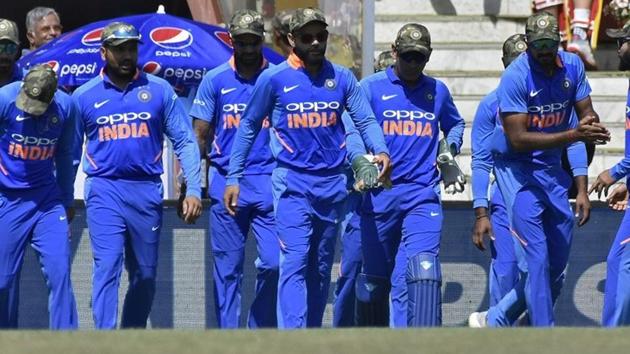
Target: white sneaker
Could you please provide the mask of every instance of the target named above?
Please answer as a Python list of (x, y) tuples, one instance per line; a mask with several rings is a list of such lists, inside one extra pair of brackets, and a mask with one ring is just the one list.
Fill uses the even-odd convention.
[(487, 311), (482, 311), (484, 312), (474, 312), (469, 316), (468, 321), (468, 326), (471, 328), (486, 328), (487, 326)]

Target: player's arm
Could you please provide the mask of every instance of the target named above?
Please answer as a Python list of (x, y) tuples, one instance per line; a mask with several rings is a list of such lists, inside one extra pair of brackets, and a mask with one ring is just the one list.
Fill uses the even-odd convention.
[(177, 99), (177, 96), (169, 85), (165, 88), (163, 107), (164, 130), (165, 134), (171, 141), (176, 155), (180, 161), (187, 186), (186, 193), (186, 197), (183, 203), (182, 212), (183, 218), (186, 223), (193, 223), (201, 214), (202, 207), (201, 202), (200, 167), (200, 160), (198, 147), (193, 135), (191, 122), (182, 105)]
[(73, 145), (73, 180), (76, 179), (78, 168), (81, 163), (83, 151), (83, 147), (85, 139), (85, 129), (84, 125), (83, 116), (80, 103), (80, 97), (77, 90), (72, 96), (71, 95), (75, 108), (76, 112), (76, 116), (74, 120)]
[(56, 179), (62, 193), (62, 201), (66, 210), (68, 222), (71, 222), (74, 216), (74, 185), (75, 169), (73, 165), (73, 155), (75, 152), (74, 146), (75, 140), (74, 134), (77, 117), (77, 110), (74, 101), (68, 96), (64, 95), (67, 100), (65, 106), (65, 113), (67, 117), (63, 124), (62, 132), (57, 144), (55, 155)]
[(365, 156), (367, 152), (360, 135), (349, 115), (345, 111), (342, 115), (342, 120), (346, 133), (346, 146), (348, 153), (348, 161), (350, 162), (354, 176), (354, 188), (358, 191), (363, 191), (369, 189), (378, 187), (378, 168)]
[(437, 164), (441, 174), (441, 177), (446, 193), (453, 194), (463, 192), (466, 180), (464, 175), (454, 157), (459, 153), (463, 140), (463, 134), (465, 125), (464, 120), (459, 113), (446, 86), (438, 80), (436, 96), (440, 98), (439, 124), (445, 138), (439, 142)]
[[(580, 226), (584, 225), (589, 220), (590, 216), (591, 205), (588, 196), (587, 188), (588, 180), (588, 168), (587, 153), (585, 143), (581, 141), (577, 141), (567, 146), (567, 155), (572, 174), (574, 179), (574, 183), (577, 190), (575, 214), (579, 219), (577, 224)], [(577, 113), (573, 111), (569, 120), (569, 127), (575, 129), (578, 125)]]
[(269, 116), (272, 124), (274, 124), (272, 114), (276, 99), (271, 80), (271, 73), (274, 70), (266, 70), (261, 74), (257, 80), (246, 108), (241, 117), (239, 127), (237, 130), (231, 150), (231, 154), (226, 181), (226, 189), (224, 195), (224, 201), (226, 209), (231, 215), (235, 215), (239, 192), (239, 179), (242, 177), (245, 166), (246, 159), (249, 153), (257, 135), (262, 127), (262, 124), (265, 117)]
[(193, 126), (200, 154), (201, 174), (201, 183), (202, 189), (207, 187), (207, 167), (209, 164), (207, 147), (211, 144), (214, 137), (214, 127), (216, 123), (216, 116), (215, 112), (216, 104), (216, 91), (212, 83), (212, 76), (206, 75), (202, 81), (197, 92), (189, 114), (193, 117)]
[(458, 111), (455, 105), (451, 95), (447, 87), (439, 82), (439, 87), (442, 92), (440, 95), (444, 97), (440, 109), (440, 128), (444, 134), (446, 140), (449, 147), (454, 150), (455, 155), (459, 154), (463, 141), (463, 137), (465, 126), (465, 122)]
[(498, 112), (494, 111), (486, 104), (486, 100), (482, 100), (477, 110), (473, 121), (471, 134), (472, 160), (471, 164), (472, 170), (472, 183), (473, 205), (475, 216), (475, 222), (473, 230), (473, 243), (481, 250), (485, 250), (483, 239), (486, 234), (492, 237), (492, 230), (490, 220), (488, 193), (490, 178), (490, 173), (494, 163), (489, 144), (495, 127), (494, 121)]

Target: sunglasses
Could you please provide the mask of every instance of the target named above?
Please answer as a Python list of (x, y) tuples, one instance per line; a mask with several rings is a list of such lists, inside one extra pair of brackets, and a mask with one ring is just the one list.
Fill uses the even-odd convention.
[(250, 41), (234, 40), (232, 42), (234, 47), (238, 47), (240, 48), (250, 46), (254, 46), (254, 47), (258, 46), (262, 44), (262, 39), (258, 39), (254, 41)]
[(539, 39), (541, 40), (537, 40), (530, 43), (528, 43), (528, 45), (537, 50), (541, 50), (558, 48), (559, 42), (552, 39)]
[(14, 43), (0, 43), (0, 54), (3, 54), (14, 55), (17, 53), (18, 49), (18, 45)]
[(409, 63), (413, 61), (414, 61), (418, 63), (422, 63), (426, 61), (427, 57), (423, 54), (419, 52), (415, 51), (410, 51), (412, 52), (407, 52), (399, 55), (400, 58), (404, 61)]
[(309, 44), (313, 43), (313, 42), (316, 38), (318, 42), (326, 42), (328, 37), (329, 33), (328, 31), (323, 31), (314, 35), (312, 34), (303, 34), (298, 36), (298, 37), (301, 42), (305, 44)]

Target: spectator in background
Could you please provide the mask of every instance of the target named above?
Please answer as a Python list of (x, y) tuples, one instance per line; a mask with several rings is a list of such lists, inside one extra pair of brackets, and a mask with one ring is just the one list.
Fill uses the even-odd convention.
[(17, 25), (12, 21), (5, 19), (0, 19), (0, 87), (20, 79), (20, 72), (17, 68), (15, 63), (18, 57), (19, 39), (19, 35)]
[(293, 11), (289, 10), (284, 10), (277, 13), (274, 17), (272, 21), (273, 33), (273, 43), (277, 50), (278, 50), (284, 55), (282, 56), (288, 57), (292, 50), (287, 38), (289, 31), (289, 22), (292, 15)]
[(35, 7), (27, 13), (26, 20), (27, 37), (30, 46), (29, 49), (24, 49), (21, 55), (25, 55), (58, 37), (62, 32), (62, 27), (59, 14), (52, 8), (44, 7)]

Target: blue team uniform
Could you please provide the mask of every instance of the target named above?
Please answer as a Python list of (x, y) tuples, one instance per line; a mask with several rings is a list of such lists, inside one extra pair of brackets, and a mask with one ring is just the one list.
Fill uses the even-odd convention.
[(278, 308), (278, 324), (280, 328), (320, 327), (328, 293), (335, 242), (341, 223), (347, 194), (345, 168), (346, 153), (345, 130), (341, 120), (344, 109), (348, 111), (368, 148), (376, 153), (388, 153), (371, 110), (352, 73), (346, 68), (324, 61), (321, 71), (314, 77), (310, 77), (299, 58), (293, 53), (286, 61), (260, 75), (244, 113), (232, 148), (227, 185), (236, 185), (243, 179), (246, 158), (266, 116), (271, 118), (271, 149), (277, 163), (272, 175), (272, 186), (277, 233), (281, 249), (279, 267)]
[[(510, 322), (515, 320), (514, 315), (519, 311), (512, 311), (526, 303), (532, 326), (550, 326), (554, 324), (553, 305), (563, 285), (574, 223), (573, 214), (568, 199), (568, 189), (571, 184), (571, 179), (561, 166), (562, 147), (552, 149), (517, 152), (512, 150), (502, 129), (501, 120), (497, 120), (493, 141), (495, 156), (495, 173), (506, 207), (514, 237), (518, 240), (515, 251), (522, 275), (517, 286), (487, 313), (489, 326), (510, 324), (501, 322), (507, 317)], [(591, 90), (586, 78), (582, 62), (579, 57), (571, 53), (559, 52), (556, 62), (557, 69), (552, 77), (546, 76), (539, 65), (528, 54), (519, 56), (504, 72), (497, 93), (501, 114), (526, 113), (529, 117), (528, 130), (544, 133), (553, 133), (575, 128), (578, 123), (576, 114), (572, 114), (575, 103), (588, 97)], [(583, 142), (577, 142), (566, 147), (574, 176), (587, 175), (586, 152)]]
[(494, 161), (490, 145), (499, 112), (496, 91), (493, 91), (482, 99), (479, 105), (473, 122), (471, 135), (472, 145), (472, 180), (473, 208), (484, 207), (490, 211), (490, 219), (495, 239), (491, 241), (491, 261), (489, 278), (490, 306), (496, 305), (514, 286), (518, 280), (518, 269), (514, 252), (514, 246), (505, 207), (502, 196), (494, 182), (490, 188), (490, 204), (488, 198), (490, 179), (490, 173), (494, 165)]
[(17, 327), (17, 283), (26, 245), (29, 241), (38, 255), (49, 291), (50, 329), (76, 329), (78, 325), (77, 310), (70, 277), (70, 256), (69, 229), (65, 208), (73, 206), (72, 140), (76, 110), (70, 96), (58, 91), (46, 111), (40, 116), (31, 116), (16, 107), (15, 102), (21, 87), (22, 82), (15, 82), (0, 88), (0, 222), (4, 230), (0, 239), (0, 327)]
[(209, 179), (211, 242), (214, 259), (214, 288), (217, 322), (220, 328), (237, 328), (239, 324), (241, 305), (241, 285), (242, 281), (245, 244), (250, 227), (258, 246), (256, 293), (248, 318), (248, 328), (277, 327), (276, 306), (278, 277), (279, 245), (276, 235), (271, 188), (271, 173), (275, 164), (269, 145), (269, 137), (268, 120), (265, 121), (263, 129), (256, 139), (253, 148), (256, 153), (248, 156), (241, 185), (236, 218), (229, 215), (224, 206), (223, 197), (231, 149), (241, 117), (256, 81), (261, 72), (269, 67), (266, 61), (258, 74), (248, 80), (239, 76), (232, 60), (212, 70), (205, 75), (197, 93), (190, 115), (211, 124), (214, 128), (215, 135), (207, 149), (210, 162)]
[(163, 189), (160, 176), (163, 172), (162, 159), (164, 133), (170, 139), (182, 166), (188, 185), (187, 195), (200, 197), (199, 160), (199, 150), (193, 136), (190, 120), (169, 84), (165, 81), (154, 76), (138, 72), (123, 91), (111, 82), (106, 73), (102, 73), (76, 90), (73, 95), (76, 99), (79, 117), (76, 126), (76, 144), (83, 145), (84, 134), (87, 138), (86, 150), (83, 160), (83, 169), (87, 176), (85, 183), (85, 195), (87, 219), (94, 259), (92, 307), (95, 326), (100, 329), (112, 329), (116, 327), (118, 304), (118, 292), (124, 252), (130, 282), (123, 309), (121, 327), (145, 327), (155, 291), (155, 283), (159, 237), (162, 224), (162, 199)]
[[(443, 219), (439, 185), (440, 176), (436, 165), (439, 137), (439, 129), (443, 131), (449, 145), (453, 144), (459, 149), (462, 143), (464, 121), (457, 111), (449, 91), (441, 81), (422, 75), (418, 84), (412, 88), (406, 86), (396, 75), (394, 69), (390, 67), (361, 81), (361, 85), (382, 128), (395, 167), (392, 174), (393, 189), (389, 190), (380, 189), (366, 194), (361, 210), (361, 229), (364, 266), (357, 282), (357, 298), (366, 306), (372, 306), (375, 311), (382, 307), (390, 283), (399, 243), (403, 242), (406, 258), (406, 275), (408, 306), (407, 322), (409, 326), (436, 326), (441, 324), (441, 276), (439, 258), (440, 233)], [(377, 325), (387, 325), (387, 318), (380, 314), (374, 313)]]
[[(605, 290), (604, 305), (602, 315), (602, 325), (609, 327), (616, 326), (625, 326), (630, 325), (630, 249), (627, 245), (630, 241), (630, 213), (627, 209), (612, 245), (607, 258), (607, 272)], [(629, 90), (626, 109), (625, 155), (624, 159), (610, 169), (610, 174), (613, 179), (618, 180), (630, 174), (630, 90)]]

